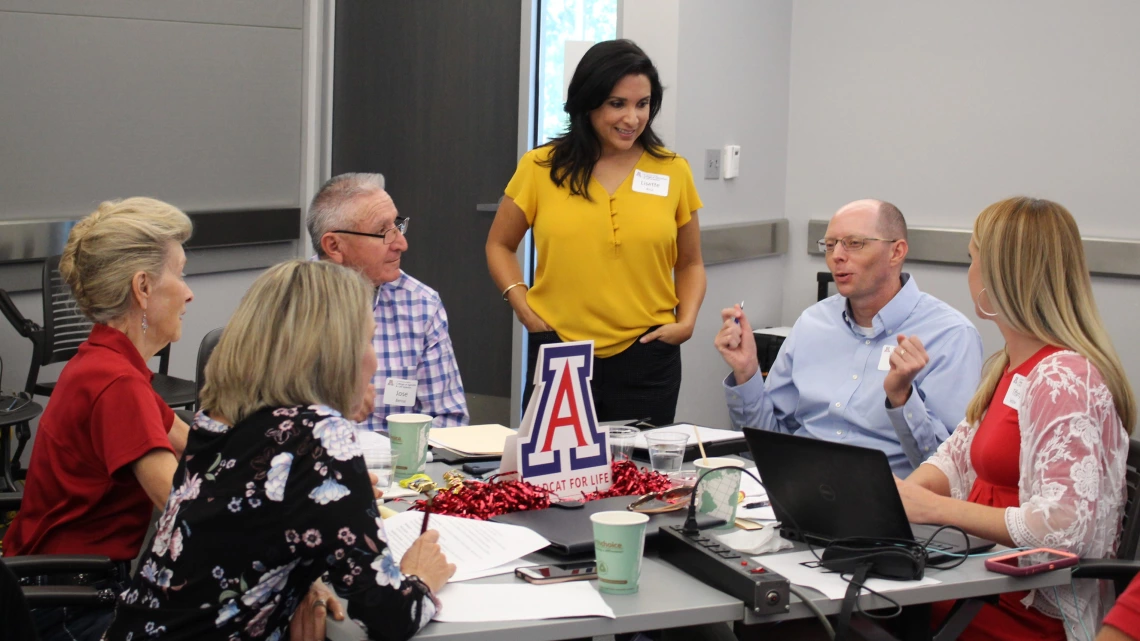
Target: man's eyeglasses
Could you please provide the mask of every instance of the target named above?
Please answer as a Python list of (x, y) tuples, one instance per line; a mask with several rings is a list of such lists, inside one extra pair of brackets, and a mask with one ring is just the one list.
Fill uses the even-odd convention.
[(333, 233), (341, 233), (382, 239), (384, 244), (390, 244), (394, 241), (396, 237), (393, 232), (397, 231), (402, 235), (406, 235), (410, 221), (410, 217), (396, 217), (394, 226), (379, 233), (373, 233), (345, 230), (333, 230)]
[(817, 241), (818, 248), (825, 253), (832, 253), (837, 245), (842, 244), (845, 250), (850, 251), (856, 251), (862, 249), (868, 241), (895, 242), (900, 239), (889, 239), (849, 236), (841, 239), (829, 238), (821, 239)]

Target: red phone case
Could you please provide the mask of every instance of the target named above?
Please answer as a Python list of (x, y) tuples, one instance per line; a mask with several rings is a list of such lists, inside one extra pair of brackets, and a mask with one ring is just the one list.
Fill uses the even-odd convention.
[[(1031, 550), (1011, 553), (987, 559), (985, 563), (986, 569), (995, 572), (1015, 576), (1028, 576), (1044, 572), (1076, 565), (1079, 561), (1079, 556), (1070, 553), (1046, 548), (1039, 548)], [(1022, 567), (1009, 565), (1001, 562), (1005, 560), (1038, 553), (1049, 553), (1063, 557), (1042, 563)]]

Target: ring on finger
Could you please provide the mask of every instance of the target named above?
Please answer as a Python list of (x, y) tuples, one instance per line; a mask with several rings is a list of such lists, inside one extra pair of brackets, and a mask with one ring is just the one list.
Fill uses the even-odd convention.
[(901, 348), (898, 348), (897, 352), (898, 351), (900, 355), (905, 355), (906, 353), (905, 349)]
[(322, 599), (318, 599), (313, 605), (314, 610), (319, 607), (327, 609), (327, 604), (326, 600)]

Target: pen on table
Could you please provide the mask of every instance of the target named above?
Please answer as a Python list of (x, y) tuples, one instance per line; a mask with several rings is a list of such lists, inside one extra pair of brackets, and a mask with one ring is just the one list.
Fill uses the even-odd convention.
[[(741, 311), (743, 311), (745, 301), (743, 299), (739, 304)], [(736, 317), (734, 320), (736, 324), (740, 323), (739, 317)]]
[(767, 507), (771, 507), (771, 502), (768, 500), (762, 500), (746, 504), (742, 507), (745, 509), (753, 509)]
[(420, 534), (422, 535), (425, 534), (428, 528), (432, 500), (430, 499), (425, 500), (424, 515), (422, 522)]

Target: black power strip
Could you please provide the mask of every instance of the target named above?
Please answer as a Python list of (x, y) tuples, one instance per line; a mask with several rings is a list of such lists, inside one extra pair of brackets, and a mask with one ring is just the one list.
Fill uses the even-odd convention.
[(657, 541), (657, 546), (660, 558), (707, 584), (743, 601), (755, 615), (780, 614), (789, 611), (789, 594), (788, 581), (780, 575), (766, 569), (728, 547), (721, 544), (707, 532), (684, 533), (684, 526), (661, 527)]

